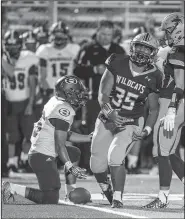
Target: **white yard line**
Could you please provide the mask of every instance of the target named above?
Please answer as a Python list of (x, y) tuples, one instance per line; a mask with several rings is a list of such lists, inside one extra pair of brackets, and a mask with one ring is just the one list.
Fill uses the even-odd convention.
[(59, 204), (61, 204), (75, 206), (83, 208), (95, 210), (103, 212), (112, 214), (117, 215), (123, 216), (131, 218), (149, 218), (147, 217), (141, 216), (128, 213), (126, 213), (119, 211), (115, 211), (110, 209), (97, 207), (93, 206), (85, 205), (75, 204), (70, 202), (62, 201), (64, 200), (59, 200)]
[[(131, 200), (129, 201), (133, 200), (137, 201), (144, 200), (151, 200), (151, 198), (153, 198), (157, 197), (158, 194), (154, 194), (150, 193), (151, 194), (143, 193), (125, 193), (123, 196), (123, 201), (126, 200)], [(172, 201), (179, 201), (183, 200), (184, 196), (183, 194), (170, 194), (169, 196), (169, 200)], [(94, 200), (106, 200), (106, 198), (101, 195), (103, 194), (99, 193), (93, 193), (95, 194), (91, 194), (91, 199)]]

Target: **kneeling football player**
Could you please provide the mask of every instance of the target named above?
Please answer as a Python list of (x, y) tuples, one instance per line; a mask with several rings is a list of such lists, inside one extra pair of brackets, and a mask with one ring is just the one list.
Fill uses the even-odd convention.
[(35, 123), (31, 139), (32, 145), (29, 152), (29, 163), (38, 180), (39, 189), (32, 188), (7, 182), (2, 182), (2, 195), (4, 203), (9, 203), (11, 198), (16, 194), (20, 195), (38, 204), (57, 204), (59, 199), (59, 191), (61, 187), (59, 173), (57, 167), (57, 156), (65, 166), (66, 186), (66, 193), (69, 193), (75, 186), (76, 182), (76, 178), (85, 179), (84, 169), (82, 169), (77, 166), (80, 158), (80, 150), (74, 147), (66, 147), (66, 140), (74, 142), (91, 142), (91, 135), (82, 135), (69, 131), (74, 118), (76, 110), (87, 103), (87, 94), (85, 86), (82, 83), (76, 76), (64, 76), (57, 81), (55, 87), (55, 95), (48, 101), (44, 107), (42, 116), (39, 121)]

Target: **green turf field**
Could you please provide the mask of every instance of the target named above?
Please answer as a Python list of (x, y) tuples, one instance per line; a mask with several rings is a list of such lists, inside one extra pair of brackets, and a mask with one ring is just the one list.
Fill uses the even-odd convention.
[[(60, 194), (60, 205), (37, 205), (18, 196), (16, 196), (16, 202), (11, 204), (6, 205), (2, 205), (2, 213), (1, 211), (2, 218), (25, 218), (23, 219), (32, 218), (81, 218), (184, 218), (184, 209), (182, 209), (184, 202), (184, 187), (175, 176), (173, 179), (171, 189), (170, 203), (167, 209), (160, 210), (156, 209), (150, 210), (145, 210), (141, 209), (141, 206), (144, 205), (153, 199), (157, 195), (158, 191), (158, 176), (140, 175), (128, 175), (125, 188), (125, 193), (123, 198), (124, 208), (122, 209), (112, 209), (107, 201), (102, 197), (101, 192), (93, 176), (89, 176), (87, 180), (78, 180), (77, 186), (86, 188), (91, 192), (92, 198), (92, 203), (85, 205), (73, 205), (69, 203), (66, 203), (63, 201), (64, 197), (64, 177), (61, 173), (61, 178), (62, 186)], [(27, 174), (13, 173), (8, 180), (15, 183), (19, 184), (23, 184), (32, 187), (38, 187), (36, 177), (32, 174)]]

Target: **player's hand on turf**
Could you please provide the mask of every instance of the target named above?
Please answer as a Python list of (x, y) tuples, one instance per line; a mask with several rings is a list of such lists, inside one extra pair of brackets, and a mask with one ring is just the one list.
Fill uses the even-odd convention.
[(175, 124), (176, 109), (171, 107), (167, 109), (169, 110), (168, 111), (166, 115), (160, 120), (161, 122), (164, 126), (164, 130), (168, 131), (166, 132), (173, 131)]
[(118, 114), (118, 110), (114, 110), (109, 114), (108, 118), (112, 121), (118, 126), (122, 125), (123, 123), (123, 118)]
[(70, 173), (80, 179), (86, 179), (87, 177), (87, 175), (85, 173), (86, 169), (81, 168), (76, 166), (72, 166), (69, 170)]

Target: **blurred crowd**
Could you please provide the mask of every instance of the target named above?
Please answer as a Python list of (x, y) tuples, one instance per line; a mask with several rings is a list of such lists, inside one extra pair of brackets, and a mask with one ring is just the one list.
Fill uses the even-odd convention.
[[(1, 141), (2, 149), (2, 176), (9, 176), (10, 171), (19, 172), (30, 172), (32, 171), (28, 164), (28, 153), (30, 146), (30, 138), (34, 124), (41, 116), (43, 106), (53, 94), (54, 90), (54, 82), (63, 75), (68, 74), (73, 74), (83, 80), (89, 91), (89, 100), (86, 106), (78, 111), (71, 129), (77, 133), (88, 134), (94, 131), (95, 121), (100, 110), (97, 98), (99, 85), (102, 76), (105, 70), (105, 60), (113, 53), (129, 54), (129, 44), (133, 37), (140, 33), (148, 32), (155, 36), (155, 20), (151, 17), (147, 19), (145, 24), (133, 30), (133, 34), (125, 40), (122, 28), (116, 25), (112, 21), (106, 20), (100, 21), (98, 27), (94, 32), (91, 39), (82, 39), (79, 44), (75, 43), (68, 27), (66, 23), (60, 22), (55, 23), (49, 28), (41, 27), (22, 33), (12, 30), (8, 30), (5, 34), (2, 41), (2, 75), (1, 73), (2, 87), (1, 91), (2, 99), (2, 109), (1, 113), (2, 123), (2, 137)], [(131, 151), (127, 158), (127, 167), (128, 173), (154, 173), (156, 169), (152, 156), (152, 149), (153, 145), (152, 138), (152, 134), (145, 140), (139, 141)], [(90, 152), (90, 145), (75, 144), (81, 151), (81, 156), (80, 167), (86, 168), (88, 174), (92, 174), (89, 166)], [(184, 147), (184, 128), (177, 153), (183, 156), (182, 151)], [(63, 57), (60, 45), (66, 43), (66, 50)], [(63, 36), (56, 35), (58, 27), (63, 29)], [(58, 50), (52, 50), (53, 42)], [(51, 75), (46, 79), (45, 74)], [(165, 56), (166, 52), (162, 50), (163, 55)], [(60, 65), (56, 64), (61, 60)], [(29, 66), (34, 66), (34, 68), (29, 68)], [(68, 142), (69, 146), (72, 143)]]

